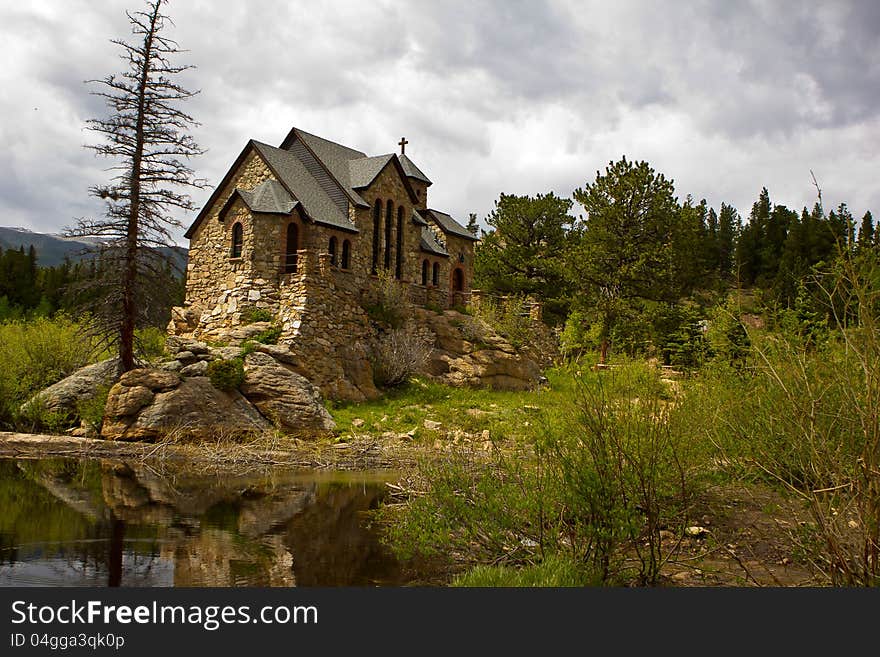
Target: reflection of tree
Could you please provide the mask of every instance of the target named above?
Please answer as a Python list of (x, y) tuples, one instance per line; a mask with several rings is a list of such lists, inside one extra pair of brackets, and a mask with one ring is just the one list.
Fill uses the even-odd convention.
[(114, 517), (111, 523), (111, 538), (108, 553), (108, 587), (118, 587), (122, 584), (123, 562), (123, 550), (125, 531), (125, 522)]

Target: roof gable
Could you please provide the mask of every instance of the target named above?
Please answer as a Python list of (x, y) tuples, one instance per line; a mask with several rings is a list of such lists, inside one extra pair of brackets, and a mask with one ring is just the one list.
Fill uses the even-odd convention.
[(437, 255), (448, 257), (448, 252), (444, 246), (439, 241), (433, 231), (428, 225), (422, 226), (420, 237), (420, 248), (422, 251)]
[(453, 235), (457, 237), (474, 241), (478, 241), (478, 238), (469, 231), (448, 214), (432, 209), (428, 209), (424, 214), (434, 222), (444, 233)]
[(423, 182), (428, 186), (432, 185), (432, 181), (415, 165), (409, 157), (402, 153), (399, 157), (401, 164), (407, 176)]
[(253, 212), (259, 213), (282, 214), (290, 214), (299, 201), (294, 200), (282, 184), (274, 180), (266, 180), (258, 185), (254, 190), (248, 191), (236, 188), (224, 206), (224, 210), (236, 196), (241, 197), (246, 206)]
[(352, 161), (350, 165), (357, 176), (359, 189), (365, 188), (372, 184), (379, 175), (387, 168), (391, 166), (395, 169), (412, 202), (417, 205), (419, 200), (396, 154), (388, 154)]

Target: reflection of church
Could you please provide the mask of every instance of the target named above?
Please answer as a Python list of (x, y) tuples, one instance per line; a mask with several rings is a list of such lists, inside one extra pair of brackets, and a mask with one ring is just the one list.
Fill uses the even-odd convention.
[[(190, 476), (175, 472), (174, 482), (141, 463), (105, 465), (85, 461), (82, 472), (24, 474), (16, 484), (34, 490), (24, 499), (53, 499), (62, 534), (53, 537), (51, 550), (38, 547), (31, 553), (19, 552), (7, 567), (0, 561), (0, 583), (14, 586), (26, 581), (43, 585), (126, 586), (258, 586), (402, 584), (398, 564), (364, 523), (363, 512), (375, 506), (385, 487), (380, 483), (357, 482), (338, 484), (305, 479), (301, 473), (272, 472), (270, 476)], [(97, 485), (102, 495), (93, 495)]]

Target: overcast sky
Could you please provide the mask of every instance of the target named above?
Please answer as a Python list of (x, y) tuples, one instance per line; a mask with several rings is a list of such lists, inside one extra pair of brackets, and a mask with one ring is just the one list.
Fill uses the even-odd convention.
[[(880, 2), (735, 2), (731, 0), (674, 2), (479, 2), (383, 2), (175, 0), (166, 9), (176, 24), (167, 33), (189, 51), (177, 61), (197, 65), (182, 81), (202, 93), (182, 107), (203, 124), (192, 133), (208, 153), (192, 163), (198, 174), (217, 184), (249, 138), (277, 145), (292, 125), (374, 155), (396, 151), (401, 135), (408, 139), (407, 153), (434, 182), (429, 192), (429, 204), (464, 220), (474, 211), (482, 223), (500, 194), (554, 193), (567, 197), (619, 157), (646, 161), (673, 181), (680, 200), (689, 194), (718, 208), (722, 201), (734, 204), (745, 219), (762, 186), (768, 187), (772, 201), (798, 209), (817, 200), (809, 170), (816, 172), (827, 210), (844, 200), (858, 219), (867, 209), (880, 214)], [(96, 137), (84, 129), (85, 120), (107, 112), (82, 81), (120, 71), (119, 49), (109, 38), (131, 38), (125, 10), (144, 8), (139, 0), (1, 0), (0, 11), (4, 66), (0, 70), (0, 224), (51, 233), (102, 210), (86, 189), (107, 180), (107, 164), (82, 147)], [(211, 190), (192, 195), (200, 207)], [(178, 217), (187, 226), (194, 216)]]

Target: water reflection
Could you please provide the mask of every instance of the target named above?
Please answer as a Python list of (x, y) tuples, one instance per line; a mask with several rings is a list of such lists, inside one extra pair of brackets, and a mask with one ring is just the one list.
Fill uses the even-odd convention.
[(276, 469), (258, 474), (218, 475), (154, 469), (145, 463), (62, 459), (26, 460), (0, 459), (0, 586), (279, 586), (398, 585), (406, 583), (400, 565), (380, 542), (365, 512), (377, 506), (385, 490), (381, 477), (307, 474)]

